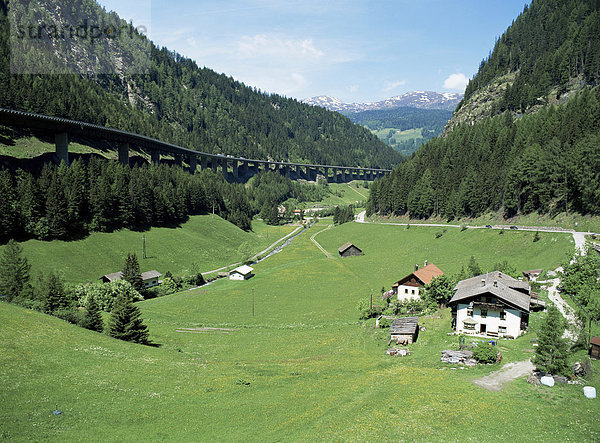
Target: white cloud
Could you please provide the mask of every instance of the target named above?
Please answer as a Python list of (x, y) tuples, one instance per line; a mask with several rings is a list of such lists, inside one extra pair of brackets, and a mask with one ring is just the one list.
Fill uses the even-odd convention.
[(405, 85), (407, 82), (404, 80), (401, 80), (397, 81), (392, 81), (394, 82), (386, 81), (384, 84), (384, 88), (382, 89), (386, 92), (388, 92), (398, 88), (399, 87)]
[(443, 88), (453, 90), (464, 92), (469, 81), (465, 74), (461, 73), (456, 73), (451, 75), (444, 81)]
[(320, 58), (324, 56), (324, 52), (316, 48), (311, 39), (297, 40), (286, 39), (274, 36), (268, 36), (264, 34), (259, 34), (252, 36), (245, 36), (239, 41), (238, 46), (239, 56), (243, 58), (270, 57), (289, 59), (297, 59), (312, 60)]
[(359, 85), (355, 85), (357, 84), (353, 85), (352, 85), (348, 88), (349, 92), (353, 93), (358, 91), (359, 89)]

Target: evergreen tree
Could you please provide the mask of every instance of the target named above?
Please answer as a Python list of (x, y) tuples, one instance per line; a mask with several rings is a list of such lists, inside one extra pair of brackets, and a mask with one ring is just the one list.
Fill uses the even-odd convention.
[(533, 362), (538, 369), (546, 373), (557, 375), (568, 375), (568, 345), (566, 340), (562, 338), (565, 328), (565, 321), (561, 314), (555, 306), (550, 306), (547, 311), (544, 320), (538, 333), (538, 343), (533, 360)]
[(481, 269), (474, 256), (471, 256), (467, 269), (468, 272), (470, 277), (474, 277), (482, 274), (483, 273)]
[(133, 254), (129, 253), (125, 261), (124, 267), (122, 271), (122, 279), (127, 281), (140, 293), (143, 289), (143, 281), (141, 275), (140, 267), (138, 261), (137, 256), (134, 252)]
[(43, 306), (43, 311), (48, 314), (52, 314), (59, 309), (66, 308), (68, 303), (63, 283), (60, 278), (56, 273), (52, 272), (42, 279), (42, 286), (40, 290), (42, 296)]
[(141, 314), (138, 307), (134, 305), (132, 301), (123, 295), (119, 295), (115, 301), (109, 322), (108, 334), (112, 337), (122, 340), (143, 344), (148, 344), (148, 329), (141, 318)]
[(82, 322), (82, 327), (98, 332), (103, 332), (103, 325), (102, 316), (100, 308), (95, 299), (93, 294), (88, 297), (86, 306), (86, 310), (84, 318)]
[(4, 249), (0, 261), (0, 295), (3, 295), (7, 301), (13, 301), (31, 295), (31, 286), (29, 285), (30, 275), (30, 266), (27, 260), (23, 255), (23, 248), (16, 241), (11, 239)]

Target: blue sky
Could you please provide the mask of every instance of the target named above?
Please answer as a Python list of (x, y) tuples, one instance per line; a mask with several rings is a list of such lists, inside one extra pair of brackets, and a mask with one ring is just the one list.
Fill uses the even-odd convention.
[(466, 80), (475, 74), (482, 59), (487, 56), (495, 41), (519, 14), (528, 0), (231, 0), (227, 1), (199, 0), (99, 0), (100, 4), (138, 25), (147, 26), (149, 36), (156, 44), (167, 47), (195, 60), (198, 64), (232, 76), (250, 86), (300, 99), (320, 95), (330, 95), (347, 102), (370, 102), (415, 90), (430, 90), (442, 92), (463, 92)]

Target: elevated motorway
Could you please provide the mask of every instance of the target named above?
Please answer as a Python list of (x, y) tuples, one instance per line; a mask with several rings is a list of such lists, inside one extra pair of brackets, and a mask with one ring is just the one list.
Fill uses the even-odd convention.
[(179, 146), (142, 135), (103, 126), (57, 117), (4, 108), (0, 108), (0, 125), (35, 129), (54, 134), (57, 161), (69, 163), (69, 140), (76, 136), (108, 141), (118, 152), (119, 162), (129, 165), (129, 152), (131, 148), (149, 152), (152, 163), (160, 163), (161, 155), (169, 154), (175, 158), (175, 163), (183, 166), (184, 158), (190, 172), (194, 173), (199, 167), (202, 169), (211, 168), (216, 171), (220, 168), (226, 179), (235, 181), (257, 173), (261, 170), (274, 170), (291, 177), (303, 178), (314, 181), (319, 174), (331, 182), (345, 182), (353, 180), (374, 180), (392, 171), (388, 169), (369, 168), (270, 161), (201, 152)]

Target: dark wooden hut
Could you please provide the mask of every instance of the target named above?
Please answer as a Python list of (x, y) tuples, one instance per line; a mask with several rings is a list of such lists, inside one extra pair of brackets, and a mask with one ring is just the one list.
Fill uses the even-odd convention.
[(340, 256), (345, 257), (354, 256), (358, 256), (362, 254), (362, 250), (356, 246), (349, 242), (338, 248), (338, 252)]

